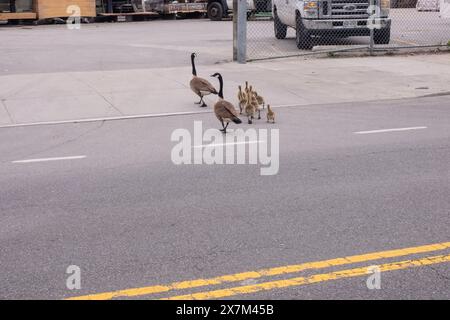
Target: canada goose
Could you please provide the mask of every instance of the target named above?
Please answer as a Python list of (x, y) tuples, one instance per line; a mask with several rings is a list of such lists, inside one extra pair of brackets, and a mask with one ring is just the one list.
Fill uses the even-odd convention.
[(238, 88), (238, 93), (237, 98), (238, 96), (238, 101), (240, 101), (243, 97), (243, 93), (241, 85), (239, 85)]
[(275, 123), (275, 114), (271, 108), (270, 105), (267, 105), (268, 109), (267, 114), (267, 122), (273, 121), (271, 122), (274, 123)]
[(256, 111), (255, 106), (249, 98), (245, 103), (245, 107), (244, 110), (246, 117), (247, 115), (248, 120), (248, 124), (252, 124), (252, 120), (254, 119), (254, 115)]
[(246, 81), (246, 87), (244, 92), (245, 98), (245, 100), (246, 102), (250, 101), (253, 94), (252, 92), (252, 88), (251, 84), (248, 88), (247, 83)]
[(248, 89), (249, 89), (248, 86), (248, 81), (245, 81), (245, 87), (243, 91), (243, 99), (247, 99)]
[[(223, 79), (220, 73), (216, 73), (210, 76), (219, 78), (220, 87), (219, 94), (218, 92), (219, 99), (214, 106), (214, 111), (216, 116), (222, 125), (222, 129), (219, 130), (225, 133), (228, 126), (231, 121), (237, 124), (243, 123), (238, 117), (238, 113), (233, 104), (225, 100), (223, 96)], [(226, 125), (223, 124), (226, 123)]]
[(243, 93), (241, 85), (239, 85), (238, 88), (238, 92), (237, 96), (239, 105), (240, 113), (241, 115), (242, 113), (242, 108), (241, 103), (243, 100)]
[(265, 107), (265, 101), (263, 97), (259, 95), (258, 94), (256, 91), (254, 91), (257, 101), (259, 105), (262, 105), (263, 110)]
[(244, 106), (245, 105), (247, 100), (247, 96), (245, 92), (241, 90), (243, 89), (241, 87), (239, 84), (238, 89), (239, 89), (238, 94), (238, 98), (239, 104), (240, 114), (242, 114)]
[[(248, 89), (247, 100), (247, 104), (251, 104), (253, 108), (253, 112), (251, 116), (251, 119), (254, 119), (256, 111), (257, 113), (258, 111), (258, 119), (261, 119), (261, 108), (259, 104), (258, 103), (255, 92), (253, 90), (251, 85)], [(246, 111), (250, 111), (249, 107)]]
[(207, 106), (203, 100), (203, 97), (210, 94), (217, 94), (217, 92), (213, 85), (208, 81), (207, 80), (197, 76), (197, 75), (194, 58), (195, 60), (196, 54), (194, 53), (191, 54), (192, 73), (193, 77), (190, 82), (190, 87), (193, 92), (200, 97), (200, 101), (195, 104), (201, 104), (200, 108), (201, 107), (207, 107)]

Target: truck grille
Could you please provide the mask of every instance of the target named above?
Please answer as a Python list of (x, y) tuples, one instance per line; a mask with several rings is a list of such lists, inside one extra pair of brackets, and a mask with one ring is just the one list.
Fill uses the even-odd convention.
[(345, 19), (366, 19), (370, 17), (367, 11), (371, 0), (331, 0), (331, 14), (332, 18)]

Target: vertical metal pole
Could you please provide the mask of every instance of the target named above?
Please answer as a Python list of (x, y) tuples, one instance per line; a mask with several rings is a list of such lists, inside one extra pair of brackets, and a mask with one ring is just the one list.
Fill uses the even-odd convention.
[(376, 0), (372, 0), (368, 3), (370, 3), (369, 17), (368, 24), (370, 21), (370, 40), (369, 49), (370, 55), (373, 55), (374, 51), (374, 29), (376, 21), (373, 19), (376, 18), (376, 7), (377, 3)]
[(238, 0), (233, 0), (233, 61), (237, 61), (237, 51), (238, 53), (237, 44), (237, 16)]
[(374, 28), (371, 28), (370, 31), (370, 45), (369, 47), (370, 55), (373, 55), (374, 53)]
[(242, 63), (242, 64), (246, 63), (247, 57), (246, 58), (247, 35), (247, 0), (237, 0), (238, 3), (237, 8), (237, 59), (238, 63)]

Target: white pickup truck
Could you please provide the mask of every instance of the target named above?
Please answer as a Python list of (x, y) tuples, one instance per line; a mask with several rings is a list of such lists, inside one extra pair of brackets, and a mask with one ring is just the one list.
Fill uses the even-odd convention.
[(273, 11), (275, 37), (278, 39), (285, 39), (288, 27), (296, 29), (296, 44), (299, 49), (312, 49), (313, 45), (312, 36), (334, 36), (338, 37), (359, 36), (369, 36), (371, 27), (374, 31), (374, 40), (375, 44), (388, 44), (390, 40), (391, 19), (389, 18), (390, 4), (390, 0), (273, 0), (272, 13)]

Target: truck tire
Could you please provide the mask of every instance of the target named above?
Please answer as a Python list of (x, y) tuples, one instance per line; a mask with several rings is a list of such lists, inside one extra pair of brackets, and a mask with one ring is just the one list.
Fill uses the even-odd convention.
[(391, 32), (390, 28), (385, 28), (376, 30), (375, 28), (374, 33), (374, 43), (377, 44), (389, 44), (390, 42), (390, 36)]
[(210, 20), (215, 21), (221, 21), (223, 17), (223, 8), (221, 3), (217, 2), (213, 2), (208, 6), (207, 11), (207, 15)]
[(296, 19), (296, 44), (298, 49), (306, 50), (310, 50), (313, 48), (313, 44), (311, 35), (304, 28), (300, 14), (297, 14)]
[(274, 10), (274, 31), (276, 39), (284, 39), (286, 38), (287, 30), (287, 26), (282, 23), (277, 14), (276, 10)]

